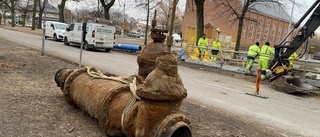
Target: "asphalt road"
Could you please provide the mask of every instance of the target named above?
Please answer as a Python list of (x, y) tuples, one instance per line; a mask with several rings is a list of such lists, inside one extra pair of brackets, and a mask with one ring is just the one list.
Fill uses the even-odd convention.
[[(291, 132), (299, 134), (302, 136), (319, 137), (320, 135), (320, 97), (303, 97), (286, 94), (274, 90), (266, 85), (261, 85), (260, 89), (260, 93), (269, 97), (268, 99), (262, 99), (244, 94), (248, 92), (254, 93), (255, 89), (255, 83), (244, 80), (229, 77), (200, 70), (196, 70), (182, 66), (179, 66), (179, 73), (183, 81), (185, 87), (188, 91), (188, 95), (187, 99), (208, 107), (218, 107), (224, 109), (229, 112), (239, 114), (265, 124)], [(126, 76), (136, 74), (138, 69), (138, 66), (136, 61), (137, 57), (136, 55), (123, 54), (118, 52), (110, 52), (110, 53), (95, 51), (83, 51), (82, 62), (84, 65), (96, 67), (104, 72), (114, 73), (113, 74)], [(55, 42), (51, 40), (45, 40), (44, 54), (51, 54), (62, 57), (70, 61), (79, 62), (80, 53), (78, 47), (66, 46), (61, 42)], [(42, 39), (40, 36), (32, 35), (0, 28), (0, 37), (1, 37), (41, 50), (42, 44)], [(120, 43), (119, 39), (116, 43)]]

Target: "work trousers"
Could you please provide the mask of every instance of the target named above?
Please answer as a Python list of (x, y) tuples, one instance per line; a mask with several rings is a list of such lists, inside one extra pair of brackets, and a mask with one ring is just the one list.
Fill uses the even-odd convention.
[(206, 48), (204, 47), (200, 47), (199, 50), (200, 48), (199, 53), (199, 58), (202, 59), (203, 59), (204, 56), (206, 52)]
[(217, 56), (219, 52), (219, 50), (213, 49), (211, 51), (212, 55), (212, 59), (211, 57), (212, 62), (216, 62)]
[(251, 56), (247, 56), (247, 59), (245, 71), (246, 73), (250, 73), (249, 72), (251, 69), (253, 65), (254, 60), (255, 58)]
[(261, 59), (259, 61), (259, 67), (261, 71), (261, 73), (260, 77), (262, 80), (265, 79), (266, 75), (266, 71), (268, 66), (269, 60), (265, 60)]

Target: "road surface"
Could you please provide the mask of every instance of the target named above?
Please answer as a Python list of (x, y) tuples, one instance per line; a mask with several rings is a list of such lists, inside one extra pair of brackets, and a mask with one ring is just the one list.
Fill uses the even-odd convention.
[[(254, 92), (256, 84), (249, 81), (232, 78), (226, 76), (205, 71), (188, 68), (183, 66), (179, 66), (179, 72), (185, 87), (188, 91), (188, 95), (187, 99), (193, 101), (197, 102), (207, 107), (219, 107), (231, 113), (236, 113), (273, 127), (283, 129), (290, 132), (300, 134), (304, 136), (316, 137), (320, 136), (320, 101), (319, 97), (303, 97), (286, 94), (274, 90), (266, 85), (261, 85), (260, 89), (260, 93), (269, 97), (268, 99), (263, 99), (246, 95), (245, 92)], [(130, 75), (137, 74), (138, 66), (136, 62), (137, 56), (115, 52), (105, 53), (106, 52), (87, 51), (83, 51), (82, 61), (84, 65), (96, 67), (104, 72), (114, 73), (113, 74), (126, 76)], [(50, 54), (62, 57), (70, 61), (79, 62), (79, 47), (66, 46), (61, 42), (57, 42), (50, 40), (45, 40), (45, 54)], [(39, 36), (3, 29), (0, 28), (0, 37), (1, 37), (41, 50), (41, 42), (42, 38)]]

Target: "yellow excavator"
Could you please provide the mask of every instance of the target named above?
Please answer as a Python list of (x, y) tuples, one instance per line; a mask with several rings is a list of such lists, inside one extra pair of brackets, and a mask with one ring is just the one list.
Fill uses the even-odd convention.
[[(299, 77), (294, 75), (292, 72), (288, 58), (299, 48), (300, 48), (302, 44), (314, 35), (314, 31), (319, 27), (320, 23), (320, 5), (319, 7), (320, 0), (316, 0), (314, 3), (301, 18), (294, 26), (292, 30), (281, 40), (279, 44), (274, 46), (275, 50), (275, 54), (274, 58), (270, 63), (268, 67), (271, 71), (271, 75), (267, 78), (269, 82), (272, 82), (273, 86), (280, 91), (287, 93), (296, 93), (294, 92), (305, 93), (312, 92), (315, 88), (312, 86), (301, 82)], [(307, 17), (308, 15), (309, 17), (303, 26), (299, 28), (298, 34), (294, 37), (292, 41), (285, 41), (295, 29), (297, 29), (300, 25)], [(310, 16), (309, 15), (312, 12)]]

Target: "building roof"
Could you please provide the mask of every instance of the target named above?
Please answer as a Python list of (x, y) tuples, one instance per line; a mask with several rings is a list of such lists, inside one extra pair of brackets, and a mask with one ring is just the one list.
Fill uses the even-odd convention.
[[(281, 5), (277, 4), (273, 2), (254, 2), (250, 8), (251, 11), (259, 13), (265, 15), (281, 20), (288, 22), (293, 22), (292, 18), (291, 18)], [(246, 0), (239, 0), (242, 5), (243, 5)]]
[[(58, 14), (59, 13), (59, 9), (58, 9), (49, 3), (47, 3), (46, 12), (49, 13), (54, 13)], [(28, 10), (31, 11), (33, 10), (33, 4), (32, 4), (28, 6)], [(37, 11), (39, 11), (39, 7), (37, 5)]]
[(46, 8), (47, 12), (54, 13), (59, 13), (59, 9), (58, 9), (49, 3), (47, 3), (47, 8), (46, 6), (47, 10)]

